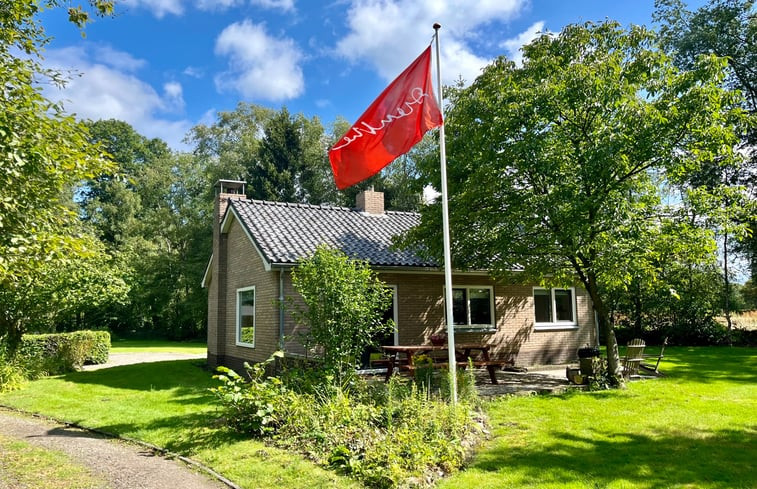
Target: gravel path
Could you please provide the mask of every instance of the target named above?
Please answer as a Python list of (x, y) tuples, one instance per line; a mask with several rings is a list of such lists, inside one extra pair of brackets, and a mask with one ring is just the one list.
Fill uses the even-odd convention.
[(109, 439), (99, 435), (36, 418), (23, 417), (0, 409), (0, 434), (21, 440), (43, 448), (61, 451), (106, 481), (108, 485), (102, 489), (162, 489), (174, 487), (184, 489), (218, 489), (228, 487), (220, 483), (192, 470), (184, 464), (155, 455), (152, 451), (140, 446), (121, 441)]

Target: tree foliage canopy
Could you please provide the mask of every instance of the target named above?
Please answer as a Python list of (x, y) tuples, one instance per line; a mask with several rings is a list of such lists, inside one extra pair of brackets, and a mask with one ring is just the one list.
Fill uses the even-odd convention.
[[(589, 293), (602, 323), (608, 324), (608, 351), (616, 353), (610, 369), (616, 370), (617, 354), (606, 302), (607, 291), (626, 287), (635, 276), (651, 282), (663, 260), (674, 259), (702, 262), (712, 256), (714, 245), (711, 233), (699, 226), (689, 207), (664, 204), (661, 193), (664, 184), (681, 181), (705, 163), (717, 159), (721, 165), (738, 164), (732, 149), (738, 140), (737, 130), (744, 113), (735, 105), (735, 95), (721, 88), (724, 62), (713, 57), (701, 58), (690, 71), (678, 71), (667, 54), (656, 47), (654, 34), (641, 26), (623, 30), (616, 22), (569, 26), (558, 35), (543, 35), (525, 47), (522, 68), (503, 58), (494, 61), (470, 87), (453, 91), (446, 121), (453, 257), (456, 267), (488, 269), (500, 277), (512, 277), (511, 271), (522, 268), (519, 278), (547, 284), (582, 283)], [(423, 209), (421, 226), (404, 243), (424, 243), (438, 256), (439, 205)], [(697, 199), (697, 213), (708, 213), (707, 199)], [(438, 169), (427, 166), (424, 171), (438, 182)]]

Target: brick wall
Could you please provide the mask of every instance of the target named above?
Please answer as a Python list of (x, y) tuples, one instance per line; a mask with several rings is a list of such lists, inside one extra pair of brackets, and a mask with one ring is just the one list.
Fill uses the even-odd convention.
[[(511, 285), (496, 284), (487, 276), (454, 275), (453, 285), (494, 286), (496, 331), (492, 332), (455, 332), (456, 342), (482, 342), (492, 346), (492, 356), (513, 361), (518, 365), (562, 363), (576, 359), (576, 349), (588, 343), (595, 344), (594, 317), (590, 299), (582, 288), (576, 288), (576, 310), (578, 329), (552, 330), (534, 330), (533, 286)], [(400, 344), (429, 343), (429, 336), (436, 333), (446, 333), (443, 296), (444, 278), (442, 274), (414, 274), (382, 273), (380, 278), (388, 284), (397, 286), (399, 340)]]
[[(265, 272), (263, 261), (238, 222), (233, 221), (226, 234), (221, 234), (214, 248), (214, 261), (209, 290), (208, 331), (208, 360), (211, 365), (223, 364), (238, 369), (243, 361), (257, 362), (267, 359), (279, 346), (279, 270)], [(595, 343), (594, 318), (590, 300), (583, 289), (576, 287), (576, 309), (578, 329), (535, 330), (534, 323), (533, 286), (496, 284), (485, 275), (455, 275), (453, 285), (494, 286), (496, 330), (489, 332), (456, 332), (456, 342), (482, 342), (492, 346), (492, 357), (510, 360), (520, 365), (559, 363), (575, 360), (577, 347)], [(380, 273), (381, 280), (397, 287), (397, 312), (400, 344), (428, 343), (430, 334), (445, 332), (443, 298), (444, 275), (427, 273)], [(236, 289), (256, 286), (255, 335), (255, 348), (236, 346)], [(285, 348), (289, 353), (304, 354), (304, 349), (300, 341), (301, 328), (287, 311), (284, 324)], [(302, 305), (301, 300), (292, 287), (290, 274), (287, 270), (284, 274), (284, 294)], [(221, 283), (225, 283), (225, 287), (217, 287)]]

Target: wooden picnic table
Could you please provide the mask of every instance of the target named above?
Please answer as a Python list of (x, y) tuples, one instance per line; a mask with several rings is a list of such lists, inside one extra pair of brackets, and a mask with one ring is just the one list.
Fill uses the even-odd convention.
[[(446, 360), (448, 356), (448, 345), (390, 345), (381, 347), (387, 355), (387, 365), (386, 382), (390, 379), (395, 369), (399, 371), (413, 371), (417, 368), (415, 364), (415, 358), (420, 355), (427, 355), (431, 357), (433, 368), (444, 368), (449, 366)], [(509, 362), (491, 360), (489, 352), (491, 346), (477, 343), (461, 343), (455, 345), (455, 356), (458, 367), (465, 369), (471, 361), (474, 367), (484, 367), (488, 370), (492, 384), (497, 384), (496, 373), (496, 368), (501, 367)], [(438, 357), (433, 354), (437, 352), (446, 353), (447, 355)]]

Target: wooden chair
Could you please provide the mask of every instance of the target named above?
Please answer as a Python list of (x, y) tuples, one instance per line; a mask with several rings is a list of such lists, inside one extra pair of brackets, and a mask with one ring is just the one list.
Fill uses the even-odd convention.
[(640, 365), (641, 368), (652, 373), (656, 375), (662, 375), (658, 370), (660, 362), (664, 357), (664, 351), (667, 344), (668, 338), (666, 337), (663, 341), (658, 355), (650, 354), (644, 354), (642, 357), (645, 359), (651, 359), (656, 358), (656, 362), (653, 368), (651, 364), (648, 364), (643, 361)]
[(623, 371), (622, 373), (625, 378), (630, 378), (633, 376), (638, 376), (638, 371), (643, 360), (643, 356), (645, 345), (644, 341), (638, 338), (630, 341), (626, 349), (626, 354), (622, 362)]

